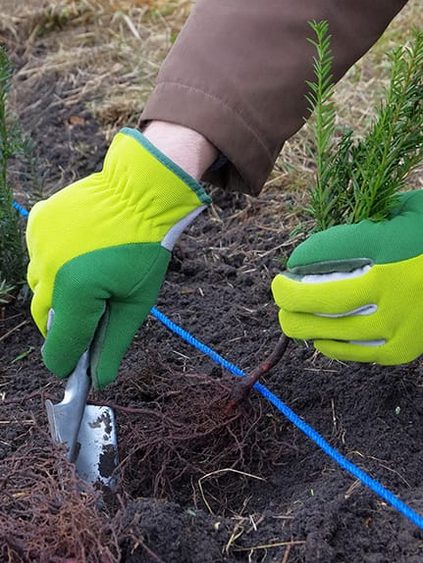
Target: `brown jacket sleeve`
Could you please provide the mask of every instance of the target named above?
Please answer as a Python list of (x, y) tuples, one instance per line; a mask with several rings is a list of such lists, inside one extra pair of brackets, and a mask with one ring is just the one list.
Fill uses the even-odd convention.
[(339, 79), (376, 41), (392, 19), (405, 4), (407, 0), (200, 0), (194, 8), (181, 33), (160, 70), (156, 86), (148, 101), (141, 118), (142, 122), (157, 119), (178, 123), (198, 131), (211, 141), (227, 158), (228, 162), (216, 171), (208, 173), (205, 179), (229, 189), (257, 194), (270, 173), (284, 142), (302, 126), (306, 112), (306, 80), (313, 79), (312, 66), (313, 48), (306, 39), (312, 35), (308, 20), (328, 20), (331, 32), (335, 80)]

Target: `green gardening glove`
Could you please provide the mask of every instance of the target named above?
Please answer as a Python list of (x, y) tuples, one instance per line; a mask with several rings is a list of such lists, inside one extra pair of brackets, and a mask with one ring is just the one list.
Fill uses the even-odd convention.
[(275, 278), (272, 285), (275, 300), (280, 309), (279, 318), (283, 330), (289, 337), (313, 340), (316, 348), (331, 358), (363, 362), (376, 362), (383, 365), (393, 365), (409, 362), (423, 353), (423, 190), (400, 194), (397, 206), (389, 219), (381, 222), (363, 221), (357, 224), (336, 226), (313, 235), (295, 250), (288, 261), (288, 270)]
[[(35, 322), (46, 339), (42, 352), (45, 365), (60, 378), (70, 375), (83, 351), (89, 347), (100, 319), (104, 316), (93, 349), (91, 371), (94, 386), (101, 389), (115, 379), (121, 360), (133, 337), (155, 302), (171, 256), (171, 251), (178, 236), (211, 201), (198, 183), (159, 151), (138, 130), (125, 128), (116, 135), (107, 153), (102, 171), (76, 182), (34, 206), (30, 214), (27, 232), (29, 255), (28, 282), (34, 293), (31, 309)], [(50, 309), (54, 311), (54, 319), (47, 335), (47, 324)]]

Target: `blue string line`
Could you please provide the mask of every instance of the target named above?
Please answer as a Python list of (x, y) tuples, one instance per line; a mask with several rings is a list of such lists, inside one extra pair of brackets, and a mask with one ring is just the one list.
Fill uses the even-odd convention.
[[(257, 383), (253, 386), (262, 396), (272, 404), (292, 423), (310, 439), (327, 455), (341, 467), (379, 496), (423, 531), (423, 517), (402, 501), (380, 483), (343, 456), (334, 448), (313, 428), (303, 420), (280, 399), (261, 383)], [(244, 372), (234, 364), (224, 358), (212, 349), (175, 323), (154, 306), (151, 310), (152, 316), (185, 341), (234, 375), (240, 377), (246, 376)], [(12, 203), (22, 216), (27, 217), (29, 212), (18, 203)]]
[[(401, 513), (423, 531), (423, 517), (412, 509), (389, 490), (380, 483), (343, 456), (334, 448), (313, 428), (303, 420), (280, 399), (261, 383), (257, 383), (253, 386), (261, 395), (271, 403), (292, 423), (310, 439), (327, 455), (341, 467), (348, 472)], [(169, 329), (191, 345), (233, 374), (240, 377), (246, 375), (239, 367), (227, 360), (172, 321), (155, 307), (150, 311), (153, 316)]]
[(17, 211), (18, 209), (19, 214), (24, 217), (28, 217), (29, 213), (26, 209), (17, 202), (15, 201), (13, 201), (13, 206)]

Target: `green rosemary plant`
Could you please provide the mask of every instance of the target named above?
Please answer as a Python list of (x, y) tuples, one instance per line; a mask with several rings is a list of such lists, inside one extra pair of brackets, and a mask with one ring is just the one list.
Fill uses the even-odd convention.
[(322, 230), (337, 224), (358, 222), (364, 219), (380, 220), (387, 217), (395, 203), (398, 192), (402, 189), (409, 174), (423, 158), (423, 31), (415, 31), (410, 45), (397, 48), (390, 56), (390, 82), (383, 101), (376, 110), (376, 116), (364, 138), (355, 140), (353, 130), (347, 130), (340, 134), (335, 128), (335, 111), (333, 99), (332, 57), (330, 49), (330, 38), (327, 21), (310, 23), (316, 38), (310, 40), (315, 47), (314, 69), (315, 81), (308, 83), (309, 93), (307, 97), (310, 111), (314, 112), (314, 118), (311, 125), (314, 138), (316, 165), (316, 181), (311, 191), (310, 211), (316, 225), (316, 230)]
[(0, 47), (0, 287), (7, 287), (9, 293), (11, 285), (16, 286), (24, 280), (25, 255), (19, 215), (13, 207), (13, 196), (8, 180), (8, 165), (11, 158), (20, 150), (22, 145), (20, 131), (16, 123), (9, 119), (7, 113), (7, 97), (10, 86), (11, 70), (9, 61), (5, 50)]

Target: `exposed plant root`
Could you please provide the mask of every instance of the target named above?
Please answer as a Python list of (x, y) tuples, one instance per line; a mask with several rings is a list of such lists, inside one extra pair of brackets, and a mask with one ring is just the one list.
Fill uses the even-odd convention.
[[(142, 374), (142, 394), (149, 399), (144, 403), (142, 395), (136, 400), (140, 407), (126, 408), (119, 414), (120, 432), (120, 448), (123, 453), (122, 468), (125, 489), (132, 496), (153, 496), (157, 498), (171, 498), (186, 501), (191, 498), (205, 508), (197, 483), (200, 478), (223, 469), (235, 469), (260, 476), (265, 478), (270, 465), (280, 464), (289, 446), (283, 442), (282, 433), (284, 428), (266, 405), (256, 397), (242, 404), (240, 408), (230, 413), (225, 409), (234, 382), (229, 378), (219, 379), (200, 374), (178, 375), (167, 373), (158, 374), (156, 365), (152, 375)], [(234, 510), (239, 509), (243, 499), (243, 491), (252, 484), (249, 475), (228, 471), (207, 480), (203, 485), (207, 495), (207, 505), (222, 514), (229, 509)]]
[(273, 350), (269, 356), (248, 375), (244, 378), (236, 381), (232, 389), (226, 408), (227, 412), (231, 413), (241, 402), (245, 401), (254, 385), (261, 377), (267, 373), (281, 360), (285, 353), (290, 339), (284, 334), (282, 334)]
[(99, 509), (99, 494), (91, 489), (81, 490), (81, 484), (74, 472), (73, 466), (67, 463), (61, 451), (51, 445), (46, 435), (44, 441), (37, 435), (37, 445), (26, 444), (18, 449), (13, 456), (6, 458), (0, 466), (0, 559), (11, 563), (37, 561), (59, 562), (67, 561), (112, 563), (119, 560), (118, 540), (106, 513)]
[[(8, 455), (7, 445), (0, 457), (0, 560), (14, 563), (31, 561), (113, 563), (133, 549), (141, 550), (151, 559), (160, 560), (142, 523), (134, 527), (127, 515), (127, 508), (133, 498), (152, 496), (195, 506), (220, 515), (240, 512), (258, 479), (266, 479), (273, 465), (282, 463), (289, 446), (283, 441), (285, 427), (267, 405), (256, 396), (242, 403), (239, 409), (229, 414), (224, 411), (234, 382), (232, 378), (197, 374), (176, 374), (166, 370), (157, 360), (151, 368), (134, 374), (133, 380), (113, 391), (119, 426), (119, 441), (122, 463), (122, 487), (113, 502), (105, 506), (106, 498), (79, 480), (72, 465), (66, 462), (64, 452), (53, 445), (47, 432), (43, 401), (35, 400), (41, 395), (38, 391), (3, 401), (3, 413), (12, 426), (7, 436), (16, 440), (14, 452)], [(102, 392), (100, 403), (107, 402)], [(129, 400), (133, 384), (133, 400)]]

